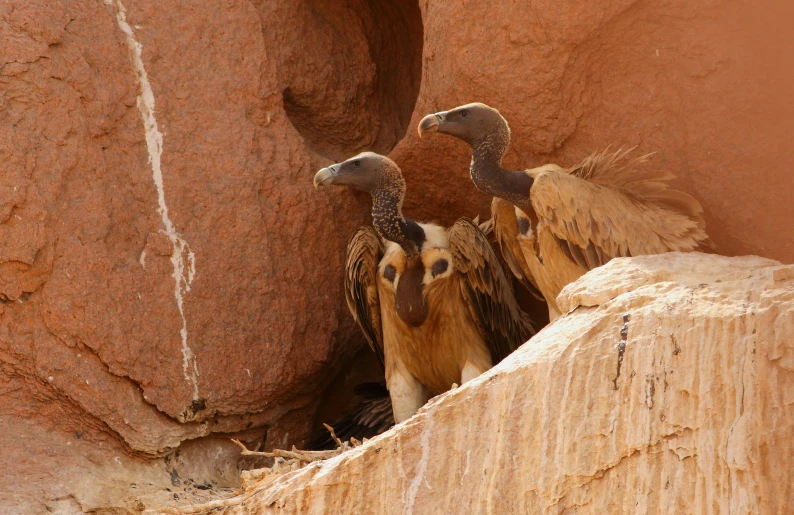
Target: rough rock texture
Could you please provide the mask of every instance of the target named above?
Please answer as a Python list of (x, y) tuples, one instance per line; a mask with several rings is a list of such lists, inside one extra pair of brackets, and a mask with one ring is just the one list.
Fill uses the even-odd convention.
[(670, 254), (617, 260), (590, 273), (563, 290), (559, 298), (570, 311), (489, 372), (428, 404), (413, 418), (363, 445), (327, 462), (284, 474), (265, 490), (252, 485), (214, 514), (317, 513), (431, 513), (732, 513), (737, 514), (784, 513), (794, 500), (794, 440), (794, 267), (758, 257), (728, 258), (696, 254)]
[[(263, 465), (262, 459), (239, 458), (239, 449), (227, 439), (210, 436), (184, 443), (179, 449), (160, 458), (144, 460), (128, 455), (115, 437), (101, 433), (92, 437), (84, 432), (67, 433), (42, 424), (39, 420), (3, 415), (0, 424), (0, 467), (4, 484), (0, 491), (0, 515), (19, 515), (51, 513), (62, 515), (89, 513), (101, 515), (121, 515), (138, 514), (143, 510), (172, 503), (195, 503), (231, 496), (238, 492), (240, 470)], [(245, 440), (256, 436), (261, 442), (262, 434), (240, 434)]]
[[(341, 24), (350, 24), (359, 1), (343, 8), (327, 3), (328, 13), (313, 11), (312, 2), (289, 9), (233, 1), (160, 3), (152, 1), (96, 0), (47, 2), (7, 2), (0, 6), (0, 125), (2, 181), (0, 187), (0, 364), (5, 370), (0, 382), (3, 412), (23, 413), (35, 402), (40, 416), (58, 418), (68, 428), (86, 426), (118, 434), (131, 450), (158, 453), (206, 433), (269, 425), (274, 442), (292, 429), (294, 439), (305, 433), (318, 388), (356, 347), (348, 343), (353, 332), (341, 299), (340, 270), (346, 237), (363, 219), (364, 209), (344, 210), (351, 194), (315, 195), (310, 174), (329, 160), (308, 150), (338, 143), (336, 155), (373, 146), (386, 153), (406, 130), (418, 87), (421, 47), (421, 19), (417, 5), (373, 6), (371, 16), (344, 38), (334, 38)], [(374, 29), (396, 17), (396, 42)], [(388, 75), (373, 72), (380, 59), (401, 61)], [(326, 141), (303, 141), (301, 129), (331, 138)], [(348, 61), (329, 67), (330, 54), (345, 55)], [(295, 68), (296, 55), (315, 57)], [(313, 27), (312, 37), (297, 38), (305, 27)], [(346, 106), (335, 111), (321, 109), (322, 104)], [(344, 126), (360, 110), (355, 128)], [(337, 126), (338, 136), (328, 135), (328, 126)], [(347, 69), (357, 72), (339, 84)]]
[[(423, 77), (412, 126), (425, 114), (479, 100), (500, 109), (512, 127), (513, 145), (505, 164), (522, 169), (548, 162), (571, 166), (596, 149), (639, 146), (639, 152), (657, 152), (652, 162), (679, 175), (681, 187), (703, 202), (709, 233), (725, 255), (755, 254), (794, 263), (793, 203), (794, 177), (789, 171), (794, 155), (788, 136), (794, 127), (794, 36), (785, 28), (794, 15), (792, 2), (736, 0), (622, 0), (603, 2), (539, 0), (508, 2), (469, 0), (465, 2), (422, 2), (425, 36)], [(404, 167), (409, 187), (408, 207), (414, 209), (427, 202), (437, 203), (431, 215), (446, 220), (459, 214), (462, 200), (486, 213), (488, 203), (465, 178), (470, 154), (466, 145), (452, 138), (430, 135), (418, 141), (414, 131), (393, 151), (393, 157)], [(453, 180), (461, 186), (452, 196), (446, 195)], [(432, 187), (419, 189), (416, 185), (429, 179)]]
[[(344, 306), (340, 271), (347, 237), (367, 218), (369, 198), (340, 189), (316, 194), (310, 180), (317, 168), (365, 148), (389, 153), (403, 168), (410, 188), (405, 211), (416, 219), (449, 222), (462, 215), (486, 214), (489, 201), (466, 179), (467, 149), (450, 137), (418, 138), (413, 127), (424, 113), (479, 99), (502, 109), (512, 125), (515, 140), (507, 164), (524, 167), (552, 160), (568, 166), (597, 148), (640, 144), (640, 151), (659, 151), (652, 162), (680, 174), (682, 187), (704, 203), (710, 233), (724, 254), (754, 253), (788, 262), (794, 261), (793, 148), (789, 142), (794, 122), (791, 3), (741, 0), (570, 2), (303, 0), (276, 2), (233, 0), (12, 0), (0, 3), (0, 327), (0, 411), (5, 421), (24, 419), (98, 445), (111, 436), (128, 455), (163, 455), (185, 441), (210, 434), (260, 428), (267, 447), (300, 443), (309, 429), (322, 389), (363, 344)], [(5, 449), (9, 456), (24, 454), (23, 444)]]

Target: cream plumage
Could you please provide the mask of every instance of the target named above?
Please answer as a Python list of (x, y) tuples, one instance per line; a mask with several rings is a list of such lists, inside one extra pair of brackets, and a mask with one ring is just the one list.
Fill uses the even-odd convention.
[[(483, 104), (475, 103), (425, 117), (420, 124), (420, 132), (435, 131), (450, 134), (470, 144), (473, 152), (470, 174), (478, 188), (500, 199), (493, 202), (494, 230), (513, 273), (537, 286), (548, 302), (551, 320), (559, 316), (556, 298), (562, 288), (588, 271), (616, 257), (694, 250), (707, 241), (701, 206), (692, 196), (669, 188), (669, 182), (676, 178), (672, 173), (649, 170), (644, 165), (648, 156), (630, 159), (627, 151), (594, 153), (574, 168), (567, 169), (551, 164), (529, 170), (511, 171), (501, 168), (501, 160), (509, 144), (510, 132), (507, 123), (497, 111)], [(507, 202), (516, 206), (511, 214)]]

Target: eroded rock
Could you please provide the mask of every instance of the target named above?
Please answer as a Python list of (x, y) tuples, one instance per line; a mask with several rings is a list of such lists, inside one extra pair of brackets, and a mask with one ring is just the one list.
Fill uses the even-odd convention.
[(794, 487), (787, 479), (792, 473), (794, 414), (794, 371), (791, 366), (794, 347), (794, 267), (758, 257), (729, 258), (700, 254), (674, 254), (615, 260), (565, 288), (559, 298), (572, 309), (489, 372), (430, 402), (414, 417), (369, 442), (319, 466), (311, 465), (284, 475), (263, 490), (256, 482), (214, 514), (302, 513), (560, 513), (572, 510), (578, 513), (781, 513), (794, 501)]
[[(264, 33), (272, 37), (271, 25), (282, 25), (282, 34), (296, 28), (273, 13), (262, 14), (249, 2), (216, 2), (196, 7), (184, 2), (162, 10), (159, 2), (90, 1), (72, 2), (17, 2), (0, 7), (0, 31), (6, 44), (0, 57), (0, 138), (3, 152), (0, 210), (0, 360), (9, 371), (2, 383), (4, 413), (23, 413), (36, 397), (49, 406), (64, 402), (82, 414), (61, 420), (65, 430), (79, 429), (98, 439), (97, 430), (117, 435), (129, 450), (161, 455), (186, 440), (215, 432), (269, 426), (273, 442), (289, 437), (299, 440), (308, 430), (319, 389), (359, 346), (341, 298), (341, 268), (346, 238), (328, 231), (329, 223), (348, 235), (362, 222), (365, 210), (350, 209), (350, 194), (316, 196), (311, 185), (311, 174), (330, 159), (311, 152), (283, 109), (278, 66), (267, 57)], [(395, 121), (384, 143), (392, 145), (405, 129), (416, 95), (409, 92), (406, 106), (390, 107)], [(357, 99), (390, 97), (387, 86), (359, 91)], [(46, 408), (39, 416), (57, 417), (58, 410)], [(381, 101), (366, 115), (377, 118)], [(421, 25), (417, 8), (413, 23)]]

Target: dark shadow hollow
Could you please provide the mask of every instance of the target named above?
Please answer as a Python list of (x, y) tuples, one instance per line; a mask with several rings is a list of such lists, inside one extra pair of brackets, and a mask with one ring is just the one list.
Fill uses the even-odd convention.
[(421, 12), (415, 0), (307, 0), (297, 10), (304, 19), (303, 26), (292, 35), (296, 48), (282, 56), (283, 105), (291, 122), (300, 133), (311, 150), (336, 162), (366, 149), (386, 155), (406, 133), (419, 91), (423, 40)]

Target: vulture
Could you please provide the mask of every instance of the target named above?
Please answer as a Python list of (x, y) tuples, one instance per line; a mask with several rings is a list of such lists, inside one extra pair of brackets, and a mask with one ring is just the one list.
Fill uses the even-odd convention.
[(420, 224), (403, 216), (402, 207), (406, 186), (400, 168), (388, 158), (371, 152), (365, 152), (343, 162), (322, 169), (314, 176), (314, 186), (342, 184), (371, 194), (373, 225), (359, 228), (348, 243), (344, 291), (350, 312), (383, 364), (395, 422), (400, 422), (410, 417), (431, 397), (447, 391), (455, 384), (461, 384), (486, 371), (535, 334), (530, 319), (518, 306), (509, 281), (485, 235), (474, 221), (461, 217), (448, 230), (434, 224)]
[(595, 267), (601, 266), (613, 258), (709, 248), (700, 203), (686, 193), (670, 189), (668, 182), (676, 178), (672, 173), (649, 170), (643, 167), (649, 156), (629, 159), (630, 150), (594, 153), (570, 170), (551, 164), (527, 170), (514, 171), (502, 168), (502, 160), (510, 141), (510, 130), (506, 121), (497, 110), (481, 103), (473, 103), (423, 117), (418, 127), (418, 133), (437, 132), (453, 136), (469, 144), (472, 150), (470, 177), (479, 190), (495, 197), (492, 204), (493, 229), (509, 268), (518, 279), (538, 288), (549, 305), (550, 322), (561, 315), (556, 299), (562, 288)]

